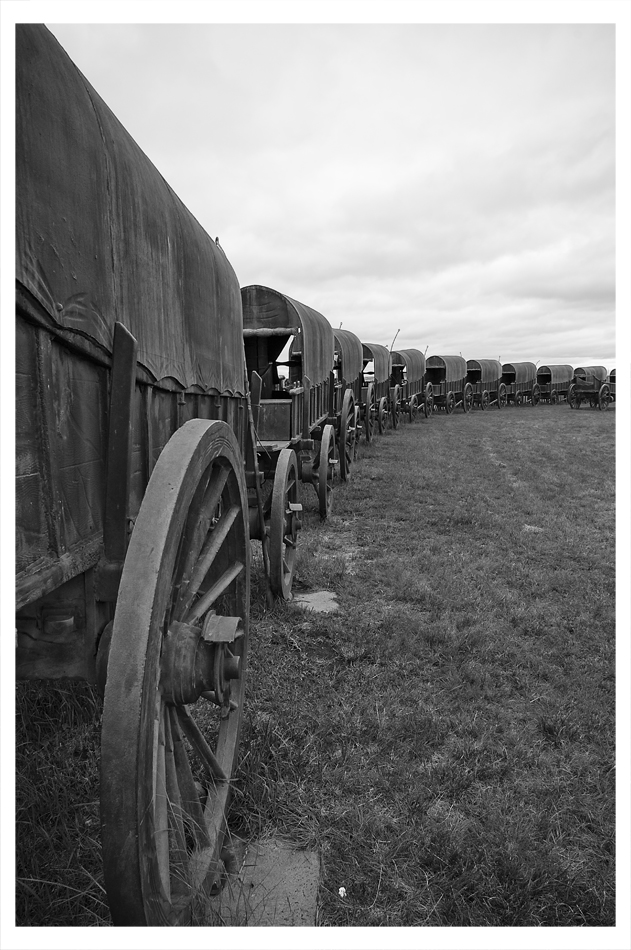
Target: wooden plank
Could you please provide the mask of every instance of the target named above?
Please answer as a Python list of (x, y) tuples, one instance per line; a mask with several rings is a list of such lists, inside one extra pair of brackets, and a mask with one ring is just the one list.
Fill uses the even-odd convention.
[(78, 545), (58, 558), (48, 558), (40, 560), (16, 577), (16, 611), (55, 589), (67, 581), (93, 567), (98, 561), (102, 553), (102, 536), (99, 534), (88, 541)]
[(121, 322), (115, 323), (111, 384), (107, 465), (106, 495), (103, 540), (106, 560), (124, 562), (128, 538), (127, 521), (131, 468), (132, 434), (132, 409), (135, 380), (137, 343), (133, 336)]
[(299, 331), (298, 327), (273, 327), (269, 328), (243, 328), (243, 334), (244, 338), (255, 337), (266, 337), (281, 336), (296, 335)]

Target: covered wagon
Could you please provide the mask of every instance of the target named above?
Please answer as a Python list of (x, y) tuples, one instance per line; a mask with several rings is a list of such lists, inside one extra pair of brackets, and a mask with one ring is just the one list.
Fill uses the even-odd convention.
[[(390, 396), (390, 380), (392, 368), (391, 354), (387, 347), (374, 343), (363, 343), (363, 385), (366, 390), (366, 398), (365, 402), (367, 407), (365, 418), (370, 426), (370, 436), (371, 438), (375, 419), (379, 433), (383, 433), (389, 424), (398, 425), (398, 416), (395, 420), (391, 415)], [(368, 426), (366, 431), (368, 440)]]
[(604, 411), (609, 407), (611, 391), (606, 368), (600, 365), (575, 367), (573, 378), (568, 391), (567, 400), (571, 408), (578, 409), (584, 404), (589, 404), (591, 408), (597, 408)]
[(338, 446), (339, 467), (342, 480), (349, 480), (352, 463), (355, 459), (365, 406), (362, 402), (362, 388), (363, 350), (361, 340), (349, 330), (337, 329), (334, 333), (335, 350), (334, 354), (333, 385), (333, 405), (329, 420), (333, 424)]
[(451, 414), (457, 406), (461, 406), (464, 412), (469, 412), (473, 404), (473, 388), (467, 377), (467, 362), (462, 356), (430, 356), (426, 363), (426, 375), (428, 394), (433, 398), (433, 403), (436, 408), (444, 409), (447, 414)]
[(566, 398), (573, 378), (573, 367), (568, 364), (552, 364), (539, 366), (536, 373), (536, 381), (539, 387), (540, 400), (554, 404)]
[[(97, 682), (104, 693), (101, 756), (101, 835), (107, 898), (115, 924), (173, 924), (189, 922), (194, 897), (219, 878), (243, 712), (250, 592), (250, 523), (247, 481), (257, 479), (245, 460), (253, 455), (245, 386), (241, 301), (238, 281), (224, 251), (208, 236), (58, 44), (43, 26), (18, 25), (16, 52), (16, 578), (17, 677), (72, 678)], [(255, 520), (261, 506), (252, 498)]]
[(540, 396), (540, 389), (536, 379), (536, 364), (529, 362), (515, 362), (502, 364), (502, 381), (506, 387), (507, 405), (520, 406), (528, 401), (533, 407), (538, 404)]
[(427, 397), (425, 377), (426, 367), (424, 354), (416, 349), (409, 348), (392, 352), (391, 395), (391, 399), (394, 405), (399, 405), (399, 411), (403, 413), (412, 421), (417, 418), (419, 410), (422, 410), (427, 418), (432, 411), (431, 402)]
[(482, 410), (486, 410), (488, 406), (495, 405), (499, 408), (505, 407), (507, 403), (506, 387), (502, 380), (502, 364), (497, 360), (483, 359), (485, 360), (467, 360), (467, 381), (471, 384), (473, 392), (473, 405), (478, 407)]
[(615, 402), (616, 392), (616, 372), (615, 368), (610, 371), (608, 379), (609, 391), (609, 402), (611, 403)]
[[(319, 312), (279, 291), (259, 285), (242, 287), (243, 327), (246, 361), (258, 447), (259, 465), (267, 480), (281, 463), (289, 485), (292, 489), (290, 504), (298, 505), (297, 482), (312, 484), (318, 496), (320, 515), (325, 520), (331, 508), (334, 471), (338, 463), (334, 428), (329, 422), (333, 395), (334, 335), (328, 320)], [(286, 536), (293, 541), (300, 517), (300, 508), (294, 508), (289, 518), (291, 534)], [(281, 378), (280, 368), (288, 370), (287, 378)]]

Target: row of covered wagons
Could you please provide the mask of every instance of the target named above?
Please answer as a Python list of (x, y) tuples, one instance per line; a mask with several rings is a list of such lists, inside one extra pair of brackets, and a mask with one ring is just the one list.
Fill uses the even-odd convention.
[(195, 898), (220, 877), (228, 845), (227, 816), (242, 723), (249, 635), (251, 540), (259, 541), (270, 594), (290, 599), (301, 513), (300, 483), (314, 485), (323, 519), (329, 513), (334, 473), (348, 479), (360, 431), (369, 439), (402, 416), (509, 402), (528, 391), (518, 365), (433, 356), (361, 342), (351, 331), (333, 330), (322, 314), (276, 290), (256, 285), (242, 288), (222, 248), (210, 238), (44, 26), (19, 25), (16, 32), (16, 661), (18, 679), (71, 678), (97, 683), (104, 695), (101, 754), (101, 837), (107, 898), (115, 924), (180, 924), (190, 921)]

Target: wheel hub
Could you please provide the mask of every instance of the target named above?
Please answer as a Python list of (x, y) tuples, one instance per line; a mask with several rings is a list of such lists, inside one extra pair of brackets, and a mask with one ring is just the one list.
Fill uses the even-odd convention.
[(203, 627), (179, 622), (172, 622), (162, 648), (160, 686), (165, 702), (177, 705), (185, 705), (196, 702), (201, 695), (220, 706), (230, 706), (230, 681), (240, 677), (240, 657), (232, 653), (231, 644), (244, 633), (241, 618), (220, 616), (210, 613), (206, 618)]

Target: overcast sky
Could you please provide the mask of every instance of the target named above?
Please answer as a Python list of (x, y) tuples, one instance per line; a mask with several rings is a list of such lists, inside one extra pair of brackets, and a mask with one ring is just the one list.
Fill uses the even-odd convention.
[(206, 230), (219, 238), (242, 284), (261, 283), (282, 291), (323, 312), (335, 328), (342, 324), (365, 340), (389, 345), (398, 329), (397, 346), (412, 346), (437, 355), (461, 353), (465, 358), (615, 364), (615, 35), (611, 25), (61, 25), (49, 24), (59, 41)]

